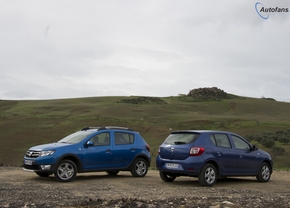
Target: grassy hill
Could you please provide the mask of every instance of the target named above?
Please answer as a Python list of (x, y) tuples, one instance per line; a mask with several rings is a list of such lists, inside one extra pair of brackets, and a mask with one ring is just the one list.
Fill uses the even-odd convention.
[[(0, 100), (0, 164), (5, 165), (22, 165), (22, 158), (29, 147), (40, 144), (58, 141), (65, 136), (86, 126), (104, 126), (108, 125), (129, 127), (139, 132), (146, 140), (151, 147), (153, 156), (153, 160), (151, 165), (155, 166), (155, 157), (157, 153), (158, 147), (172, 130), (189, 129), (212, 129), (233, 131), (243, 136), (253, 134), (268, 132), (282, 131), (290, 129), (290, 103), (281, 102), (277, 102), (270, 99), (259, 99), (234, 96), (230, 96), (226, 99), (201, 101), (189, 96), (177, 96), (175, 97), (152, 98), (136, 97), (99, 97), (51, 100), (38, 100), (16, 101)], [(287, 146), (284, 146), (286, 151), (283, 155), (274, 157), (278, 161), (276, 167), (283, 167), (288, 165), (290, 150)], [(260, 145), (258, 146), (262, 149), (267, 149)]]

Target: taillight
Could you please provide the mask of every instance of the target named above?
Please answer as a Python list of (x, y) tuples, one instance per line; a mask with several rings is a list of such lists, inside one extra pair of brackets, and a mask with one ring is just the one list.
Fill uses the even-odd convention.
[(190, 156), (200, 156), (202, 153), (203, 155), (203, 153), (205, 150), (205, 148), (201, 147), (192, 147), (190, 150)]
[(145, 146), (145, 147), (148, 151), (149, 153), (150, 151), (150, 147), (147, 143)]

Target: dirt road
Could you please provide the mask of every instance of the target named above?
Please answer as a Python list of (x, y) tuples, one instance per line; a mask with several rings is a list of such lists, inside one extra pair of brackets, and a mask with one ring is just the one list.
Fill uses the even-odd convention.
[(109, 176), (104, 172), (79, 174), (74, 181), (67, 183), (57, 182), (53, 176), (46, 178), (42, 178), (33, 173), (25, 172), (20, 168), (10, 167), (0, 167), (0, 207), (181, 207), (208, 207), (212, 208), (231, 207), (286, 207), (290, 208), (290, 172), (276, 171), (272, 174), (271, 180), (267, 183), (258, 183), (254, 177), (242, 178), (231, 178), (218, 180), (214, 187), (201, 187), (196, 178), (183, 177), (177, 178), (173, 183), (165, 183), (159, 177), (158, 171), (150, 170), (145, 178), (135, 178), (128, 172), (121, 172), (116, 176)]

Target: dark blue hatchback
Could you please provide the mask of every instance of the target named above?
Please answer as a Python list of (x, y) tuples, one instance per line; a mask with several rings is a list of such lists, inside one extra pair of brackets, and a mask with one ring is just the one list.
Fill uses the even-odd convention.
[(254, 145), (250, 144), (247, 140), (236, 134), (231, 132), (207, 130), (184, 130), (182, 131), (175, 131), (170, 134), (159, 148), (158, 155), (156, 159), (156, 165), (159, 171), (161, 179), (166, 182), (170, 182), (174, 181), (176, 177), (185, 176), (198, 177), (200, 184), (204, 186), (213, 186), (218, 177), (237, 176), (256, 176), (257, 180), (261, 182), (268, 182), (271, 176), (273, 163), (271, 157), (267, 152), (260, 150)]

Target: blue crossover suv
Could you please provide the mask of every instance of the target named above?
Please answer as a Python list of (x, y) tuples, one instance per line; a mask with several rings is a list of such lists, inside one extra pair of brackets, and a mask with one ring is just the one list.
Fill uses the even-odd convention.
[(120, 171), (131, 171), (131, 174), (136, 177), (142, 177), (146, 175), (151, 161), (150, 148), (149, 146), (139, 133), (127, 128), (119, 127), (87, 127), (66, 137), (55, 143), (41, 145), (30, 148), (26, 153), (23, 160), (24, 170), (27, 171), (31, 171), (42, 177), (47, 177), (52, 174), (54, 174), (55, 178), (60, 181), (70, 181), (74, 179), (77, 173), (85, 172), (104, 171), (111, 175), (116, 175)]
[(237, 176), (255, 176), (259, 182), (268, 182), (272, 173), (272, 158), (267, 152), (258, 149), (257, 146), (251, 144), (245, 139), (234, 133), (221, 131), (203, 130), (184, 130), (182, 131), (175, 131), (170, 134), (159, 148), (158, 155), (156, 159), (156, 166), (159, 171), (161, 179), (166, 182), (170, 182), (174, 181), (176, 177), (185, 176), (198, 177), (199, 183), (204, 186), (213, 186), (215, 183), (218, 177)]

